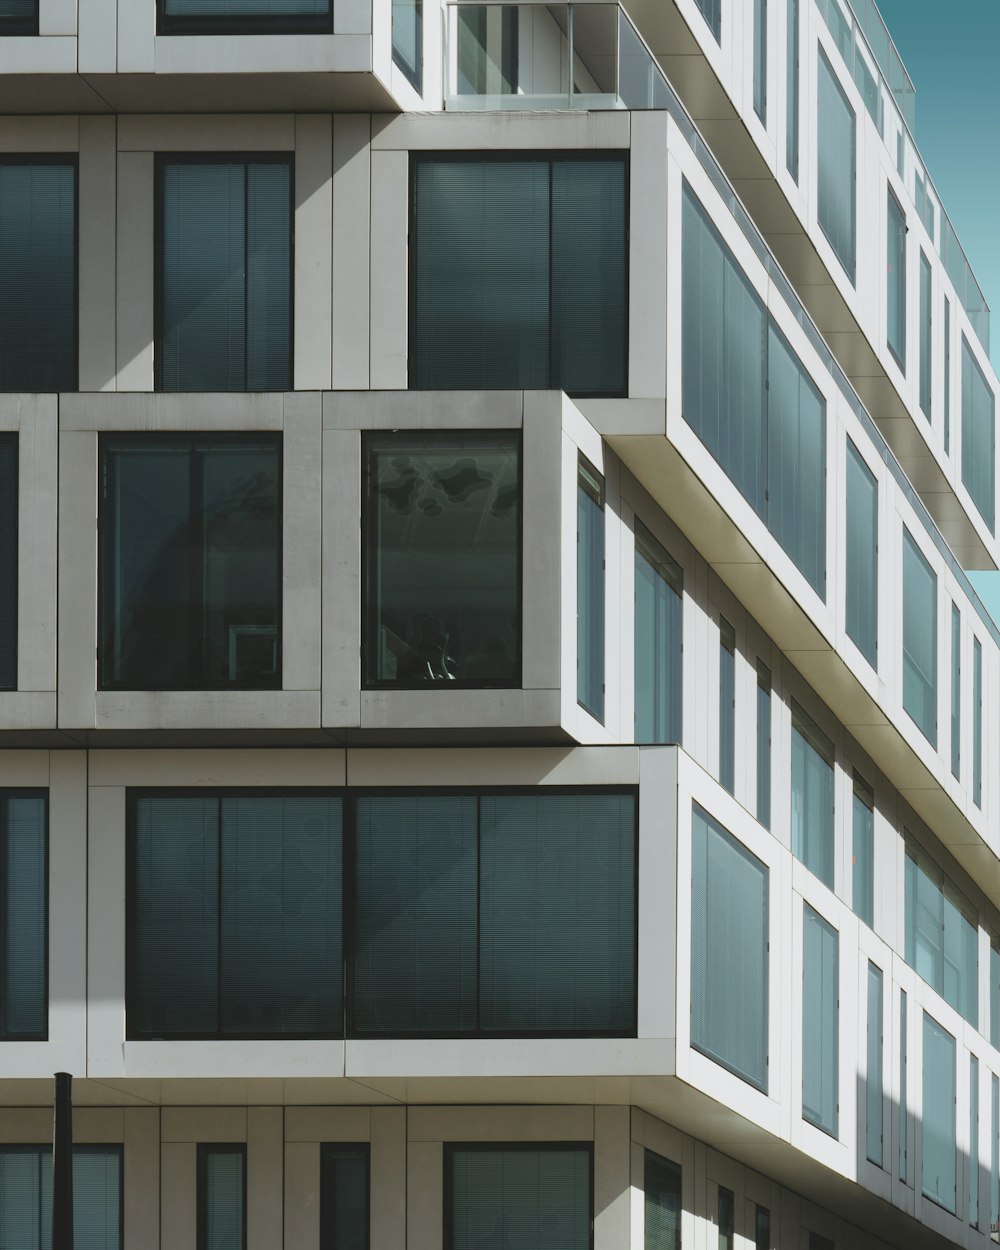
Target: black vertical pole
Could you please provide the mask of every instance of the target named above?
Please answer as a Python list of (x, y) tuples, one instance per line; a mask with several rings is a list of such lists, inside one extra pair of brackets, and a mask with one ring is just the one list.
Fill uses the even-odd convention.
[(55, 1082), (51, 1242), (52, 1250), (73, 1250), (72, 1127), (71, 1075), (67, 1073), (55, 1073)]

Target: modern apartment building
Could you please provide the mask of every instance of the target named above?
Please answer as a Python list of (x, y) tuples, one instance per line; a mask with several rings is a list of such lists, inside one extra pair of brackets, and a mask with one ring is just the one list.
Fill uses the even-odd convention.
[(1000, 1166), (1000, 635), (962, 570), (997, 567), (996, 379), (988, 360), (989, 311), (912, 138), (914, 92), (872, 0), (573, 0), (563, 4), (406, 0), (0, 0), (0, 1250), (47, 1248), (53, 1072), (74, 1074), (76, 1250), (981, 1250), (997, 1240)]

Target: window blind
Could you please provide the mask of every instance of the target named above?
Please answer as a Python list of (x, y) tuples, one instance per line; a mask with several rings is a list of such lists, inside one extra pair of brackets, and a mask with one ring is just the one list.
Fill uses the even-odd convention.
[(242, 1145), (228, 1145), (218, 1146), (198, 1144), (199, 1187), (198, 1202), (198, 1250), (246, 1250), (246, 1147)]
[[(52, 1173), (51, 1146), (1, 1146), (0, 1151), (0, 1246), (14, 1250), (49, 1250), (51, 1242)], [(122, 1146), (76, 1145), (73, 1150), (73, 1226), (75, 1250), (120, 1250), (122, 1243)]]
[(803, 904), (802, 1092), (803, 1118), (837, 1138), (839, 1109), (838, 1086), (839, 1017), (838, 956), (839, 934), (808, 905)]

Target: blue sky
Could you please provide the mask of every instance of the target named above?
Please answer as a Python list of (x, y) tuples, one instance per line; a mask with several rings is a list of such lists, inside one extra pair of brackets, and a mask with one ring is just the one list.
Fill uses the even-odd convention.
[[(991, 359), (1000, 372), (1000, 0), (914, 0), (877, 0), (878, 6), (916, 89), (916, 142), (992, 311)], [(994, 618), (1000, 623), (1000, 573), (969, 575)]]

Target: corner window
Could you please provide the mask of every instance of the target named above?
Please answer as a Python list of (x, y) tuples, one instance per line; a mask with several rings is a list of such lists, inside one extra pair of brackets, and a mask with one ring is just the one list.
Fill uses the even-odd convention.
[(267, 689), (280, 687), (281, 560), (280, 556), (281, 474), (280, 435), (108, 435), (101, 438), (100, 686), (105, 689)]
[(905, 374), (906, 364), (906, 243), (907, 227), (903, 210), (890, 188), (887, 194), (887, 264), (886, 281), (887, 303), (887, 346), (901, 369)]
[(847, 634), (873, 668), (877, 668), (878, 622), (878, 483), (853, 443), (849, 438), (847, 444), (846, 525), (846, 580), (845, 619)]
[(623, 154), (599, 153), (547, 156), (509, 153), (486, 159), (477, 154), (412, 156), (410, 386), (416, 389), (560, 389), (575, 395), (623, 395), (627, 393), (627, 163)]
[(368, 1143), (357, 1144), (323, 1143), (320, 1148), (320, 1245), (326, 1250), (370, 1250), (370, 1147)]
[(803, 904), (802, 1093), (802, 1118), (834, 1137), (838, 1137), (839, 1103), (838, 1089), (839, 1079), (839, 936), (836, 930), (807, 904)]
[(161, 35), (203, 35), (212, 34), (231, 35), (250, 34), (273, 35), (303, 33), (332, 33), (332, 0), (214, 0), (157, 0), (157, 33)]
[[(77, 291), (77, 156), (14, 156), (0, 155), (0, 392), (53, 392), (78, 389)], [(11, 0), (0, 0), (0, 35), (13, 32), (5, 23)]]
[(242, 1144), (201, 1144), (197, 1145), (197, 1250), (246, 1250), (246, 1146)]
[(922, 1163), (922, 1191), (925, 1196), (952, 1213), (957, 1212), (956, 1039), (924, 1012), (923, 1019), (923, 1099), (922, 1110), (923, 1140)]
[(903, 707), (933, 747), (937, 746), (937, 577), (905, 527), (903, 537)]
[(635, 738), (636, 743), (680, 743), (682, 739), (682, 648), (683, 576), (680, 567), (637, 520), (635, 524), (635, 593), (634, 646)]
[(605, 544), (604, 478), (581, 456), (578, 467), (577, 518), (577, 655), (578, 703), (602, 723), (604, 719), (605, 689)]
[(157, 283), (155, 353), (155, 389), (165, 391), (283, 391), (292, 387), (292, 167), (289, 155), (264, 155), (242, 158), (224, 155), (157, 157)]
[(978, 1027), (978, 929), (971, 907), (933, 863), (911, 846), (907, 851), (905, 862), (905, 960), (912, 968), (974, 1027)]
[(444, 1245), (450, 1250), (479, 1250), (495, 1242), (498, 1246), (521, 1244), (536, 1250), (590, 1250), (593, 1215), (592, 1177), (593, 1157), (592, 1145), (571, 1143), (462, 1145), (444, 1144)]
[[(14, 1247), (18, 1250), (48, 1250), (51, 1240), (50, 1220), (52, 1201), (52, 1146), (0, 1145), (0, 1245)], [(121, 1250), (123, 1243), (123, 1154), (121, 1145), (74, 1145), (72, 1155), (73, 1204), (73, 1226), (76, 1247), (100, 1247), (104, 1250)]]
[(961, 440), (962, 482), (991, 533), (994, 529), (995, 513), (995, 402), (993, 392), (972, 352), (970, 345), (963, 334), (962, 339), (962, 415)]
[(834, 889), (835, 836), (834, 821), (834, 745), (794, 700), (792, 706), (791, 797), (793, 854), (830, 889)]
[(13, 690), (17, 687), (18, 539), (18, 436), (14, 434), (0, 434), (0, 585), (6, 589), (0, 597), (0, 690)]
[(822, 50), (818, 51), (818, 132), (817, 151), (818, 173), (818, 223), (852, 284), (855, 280), (856, 246), (856, 117), (834, 71)]
[(366, 436), (364, 667), (366, 686), (412, 687), (515, 686), (521, 683), (521, 507), (520, 438), (516, 432), (491, 434), (453, 432), (434, 435), (399, 433)]
[[(43, 1040), (47, 1037), (47, 952), (48, 930), (47, 903), (47, 798), (42, 791), (0, 790), (0, 1041)], [(4, 1209), (0, 1192), (0, 1222)]]

